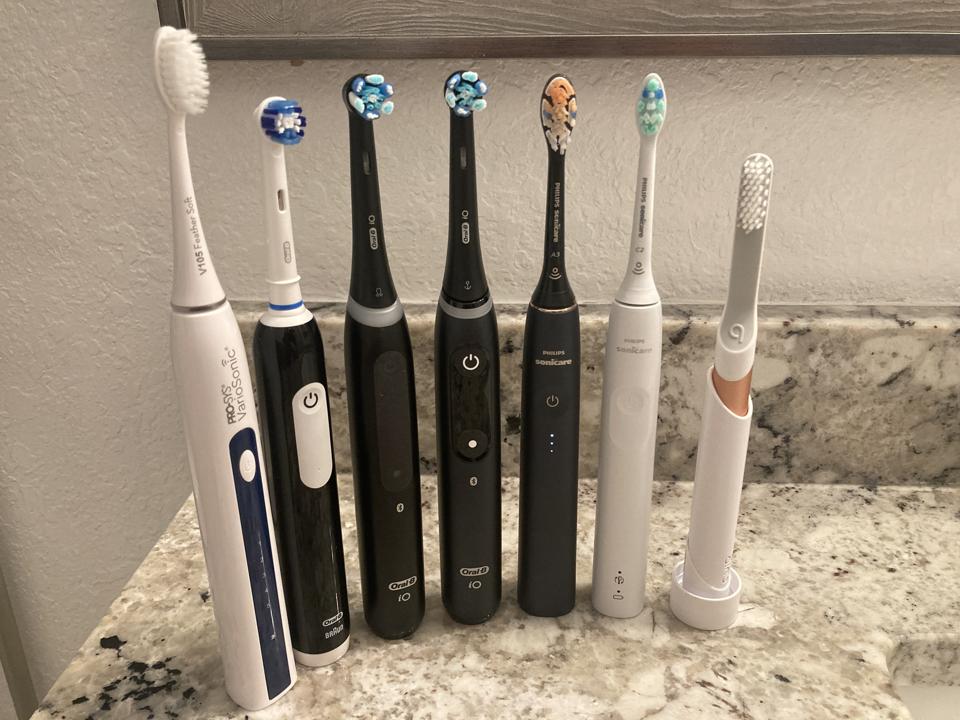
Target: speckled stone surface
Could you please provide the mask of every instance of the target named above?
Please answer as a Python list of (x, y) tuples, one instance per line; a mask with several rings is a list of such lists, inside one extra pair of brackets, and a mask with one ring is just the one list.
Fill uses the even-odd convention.
[[(960, 610), (960, 488), (888, 486), (870, 488), (831, 484), (756, 483), (745, 487), (736, 564), (745, 584), (738, 623), (724, 632), (706, 633), (689, 629), (671, 617), (666, 602), (668, 571), (680, 559), (687, 525), (691, 485), (663, 481), (656, 486), (647, 594), (650, 607), (634, 620), (614, 620), (597, 615), (589, 605), (589, 582), (593, 528), (594, 482), (582, 481), (577, 607), (559, 619), (530, 618), (520, 611), (515, 600), (517, 480), (504, 480), (504, 548), (505, 596), (499, 613), (484, 626), (458, 626), (444, 615), (439, 596), (435, 481), (424, 478), (427, 615), (419, 631), (406, 641), (386, 642), (373, 636), (362, 622), (350, 477), (341, 477), (342, 507), (354, 625), (351, 651), (332, 668), (302, 671), (298, 685), (281, 701), (253, 718), (679, 718), (830, 719), (910, 718), (891, 688), (888, 660), (896, 657), (902, 676), (930, 680), (953, 667), (960, 644), (956, 625)], [(41, 705), (35, 720), (106, 718), (247, 718), (225, 695), (192, 500), (188, 502)]]
[[(753, 383), (755, 418), (745, 476), (746, 482), (960, 485), (960, 338), (960, 309), (791, 308), (763, 307)], [(692, 480), (706, 369), (712, 362), (719, 308), (679, 306), (665, 309), (657, 475), (662, 479)], [(584, 306), (581, 311), (582, 376), (581, 399), (581, 477), (596, 477), (603, 356), (608, 309), (603, 306)], [(500, 329), (504, 475), (518, 474), (523, 306), (498, 307)], [(434, 307), (421, 305), (407, 307), (417, 381), (421, 463), (424, 472), (436, 472), (433, 346)], [(343, 363), (343, 305), (326, 305), (315, 308), (325, 341), (338, 467), (351, 467)], [(238, 304), (236, 308), (249, 343), (261, 306)]]

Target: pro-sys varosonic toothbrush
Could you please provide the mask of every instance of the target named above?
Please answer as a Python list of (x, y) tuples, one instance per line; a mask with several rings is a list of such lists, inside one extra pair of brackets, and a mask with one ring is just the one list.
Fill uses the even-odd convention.
[(627, 272), (611, 305), (605, 350), (593, 571), (592, 602), (599, 613), (622, 618), (634, 617), (643, 609), (650, 509), (656, 438), (661, 357), (662, 317), (661, 301), (653, 280), (651, 260), (657, 139), (665, 118), (666, 102), (662, 81), (657, 74), (646, 76), (636, 110), (636, 120), (641, 137), (635, 204)]
[(174, 241), (174, 270), (171, 324), (171, 355), (186, 436), (198, 518), (217, 623), (227, 692), (236, 703), (249, 710), (262, 709), (289, 690), (296, 678), (266, 484), (251, 380), (239, 327), (214, 270), (202, 229), (190, 172), (185, 132), (185, 114), (199, 114), (205, 109), (208, 95), (208, 76), (202, 50), (191, 31), (164, 26), (155, 33), (154, 66), (158, 91), (168, 110), (171, 191)]
[(303, 304), (294, 246), (284, 147), (299, 144), (307, 122), (298, 101), (272, 96), (259, 104), (254, 113), (263, 166), (263, 198), (266, 228), (268, 307), (256, 327), (253, 346), (261, 415), (265, 429), (264, 447), (295, 659), (304, 665), (319, 666), (337, 661), (349, 648), (349, 613), (323, 345), (315, 317)]
[(379, 74), (353, 76), (342, 89), (349, 117), (353, 243), (352, 270), (345, 326), (345, 359), (364, 612), (367, 623), (376, 634), (389, 639), (406, 637), (415, 631), (425, 613), (418, 439), (412, 350), (406, 320), (391, 277), (384, 242), (373, 121), (393, 111), (393, 88)]
[(742, 167), (728, 294), (717, 336), (714, 365), (706, 373), (706, 392), (697, 457), (691, 515), (685, 559), (674, 568), (669, 606), (676, 617), (687, 624), (704, 630), (715, 630), (729, 626), (736, 618), (742, 581), (732, 566), (732, 561), (743, 476), (753, 409), (750, 390), (757, 335), (757, 296), (773, 169), (771, 159), (762, 153), (747, 157)]
[(568, 78), (557, 74), (546, 83), (540, 103), (541, 122), (548, 146), (548, 178), (544, 262), (539, 282), (528, 307), (525, 328), (522, 370), (518, 602), (529, 615), (560, 616), (572, 610), (575, 601), (579, 428), (580, 355), (579, 309), (566, 275), (564, 257), (564, 172), (565, 154), (577, 116), (576, 94)]
[(453, 73), (444, 84), (444, 99), (450, 110), (450, 174), (449, 223), (446, 268), (436, 316), (435, 333), (435, 377), (437, 418), (438, 478), (442, 600), (447, 611), (456, 621), (473, 624), (485, 621), (495, 613), (501, 599), (501, 544), (499, 370), (499, 347), (496, 317), (483, 266), (479, 242), (473, 114), (486, 106), (487, 86), (473, 70)]

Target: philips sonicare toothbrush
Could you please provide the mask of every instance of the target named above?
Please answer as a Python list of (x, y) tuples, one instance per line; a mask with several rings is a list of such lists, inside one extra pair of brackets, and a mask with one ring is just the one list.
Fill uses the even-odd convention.
[(662, 315), (661, 301), (653, 280), (651, 260), (657, 139), (665, 118), (666, 102), (662, 81), (657, 74), (647, 75), (636, 109), (636, 119), (641, 138), (635, 202), (628, 268), (610, 310), (603, 373), (603, 387), (592, 593), (592, 603), (600, 613), (627, 619), (641, 613), (644, 603), (650, 509), (656, 440), (661, 359)]
[(674, 568), (670, 598), (670, 609), (678, 619), (696, 628), (714, 630), (729, 626), (736, 618), (742, 581), (732, 566), (732, 560), (745, 462), (753, 410), (750, 390), (757, 335), (757, 296), (773, 169), (772, 161), (762, 153), (747, 157), (742, 169), (728, 294), (717, 336), (714, 366), (707, 371), (705, 403), (701, 422), (690, 523), (685, 559)]
[(379, 74), (353, 76), (342, 89), (349, 117), (353, 245), (351, 278), (345, 325), (345, 359), (364, 612), (368, 626), (379, 636), (390, 639), (407, 637), (417, 629), (425, 611), (418, 438), (412, 350), (406, 320), (391, 277), (384, 242), (373, 121), (393, 111), (393, 88)]
[(473, 113), (485, 108), (487, 87), (474, 70), (453, 73), (444, 83), (444, 98), (450, 109), (450, 183), (448, 244), (445, 274), (436, 316), (435, 335), (435, 378), (437, 417), (438, 481), (442, 596), (446, 611), (458, 622), (474, 624), (488, 620), (498, 609), (501, 593), (501, 509), (499, 381), (499, 345), (496, 317), (483, 267), (478, 228)]
[(518, 602), (529, 615), (560, 616), (570, 611), (575, 603), (579, 426), (580, 360), (579, 309), (566, 275), (564, 260), (564, 172), (565, 154), (577, 116), (576, 92), (568, 79), (560, 75), (552, 77), (544, 88), (540, 105), (541, 122), (548, 146), (548, 178), (544, 259), (540, 280), (529, 305), (526, 318), (522, 370)]
[(295, 659), (304, 665), (319, 666), (337, 661), (349, 648), (349, 613), (323, 345), (314, 315), (304, 307), (295, 257), (284, 147), (299, 144), (307, 121), (298, 102), (280, 97), (269, 97), (253, 111), (263, 163), (263, 197), (266, 228), (269, 304), (256, 329), (253, 348), (264, 433), (264, 444)]
[(188, 448), (198, 518), (217, 623), (227, 692), (236, 703), (249, 710), (262, 709), (290, 690), (296, 678), (266, 484), (251, 380), (239, 327), (214, 270), (202, 230), (190, 172), (185, 132), (185, 114), (199, 114), (207, 107), (208, 81), (205, 58), (193, 32), (164, 26), (155, 33), (154, 62), (157, 88), (168, 111), (171, 187), (174, 240), (174, 271), (171, 325), (171, 353)]

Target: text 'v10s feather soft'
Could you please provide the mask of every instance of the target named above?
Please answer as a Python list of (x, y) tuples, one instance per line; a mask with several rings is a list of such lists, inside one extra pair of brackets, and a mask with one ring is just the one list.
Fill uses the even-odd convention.
[(568, 79), (559, 75), (548, 80), (540, 100), (540, 120), (548, 148), (548, 172), (544, 258), (540, 279), (527, 310), (523, 348), (521, 422), (518, 602), (529, 615), (560, 616), (572, 610), (575, 602), (579, 436), (580, 354), (579, 309), (567, 278), (564, 260), (564, 173), (566, 153), (578, 112), (575, 91)]
[(641, 613), (644, 602), (651, 497), (655, 458), (662, 341), (662, 306), (653, 278), (651, 261), (657, 140), (666, 115), (666, 98), (660, 76), (653, 74), (646, 76), (636, 108), (636, 121), (641, 138), (634, 212), (627, 271), (611, 306), (605, 348), (592, 593), (593, 606), (600, 612), (613, 617), (628, 618)]
[(485, 621), (496, 612), (501, 596), (501, 509), (499, 379), (499, 346), (496, 316), (482, 264), (477, 213), (476, 165), (473, 114), (486, 106), (487, 85), (472, 70), (453, 73), (444, 83), (444, 99), (450, 110), (449, 223), (446, 268), (436, 316), (435, 335), (435, 375), (437, 419), (438, 479), (442, 597), (449, 616), (460, 622), (473, 624)]
[(249, 711), (262, 709), (286, 693), (297, 679), (288, 627), (250, 373), (239, 327), (216, 274), (203, 233), (191, 177), (185, 131), (185, 115), (202, 113), (207, 103), (208, 79), (204, 55), (192, 32), (164, 26), (155, 34), (154, 63), (158, 91), (168, 110), (168, 120), (174, 244), (174, 271), (171, 324), (171, 356), (186, 436), (198, 518), (217, 623), (226, 690), (235, 702)]
[(705, 630), (716, 630), (730, 626), (737, 617), (742, 582), (733, 565), (733, 553), (753, 407), (750, 391), (758, 328), (757, 307), (760, 274), (772, 183), (773, 164), (768, 156), (758, 153), (748, 157), (742, 165), (728, 293), (717, 334), (714, 364), (706, 373), (704, 406), (696, 462), (690, 524), (684, 561), (674, 567), (670, 596), (670, 608), (674, 615), (686, 624)]
[(412, 351), (406, 320), (390, 273), (384, 241), (373, 121), (393, 111), (393, 88), (380, 74), (354, 75), (343, 87), (343, 99), (348, 108), (353, 241), (351, 280), (345, 325), (345, 359), (364, 613), (368, 626), (386, 639), (404, 638), (417, 630), (425, 610), (418, 437)]
[(266, 234), (268, 308), (257, 325), (253, 347), (264, 431), (264, 446), (295, 658), (304, 665), (319, 666), (339, 660), (349, 647), (349, 613), (323, 345), (317, 322), (303, 302), (296, 260), (286, 168), (285, 149), (299, 144), (307, 121), (298, 102), (280, 97), (269, 97), (255, 109), (254, 120), (263, 163), (263, 197)]

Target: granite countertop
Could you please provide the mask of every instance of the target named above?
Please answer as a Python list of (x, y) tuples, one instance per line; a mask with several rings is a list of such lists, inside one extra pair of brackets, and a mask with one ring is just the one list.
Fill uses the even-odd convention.
[[(529, 618), (518, 608), (515, 597), (517, 480), (504, 480), (504, 599), (499, 613), (484, 626), (459, 626), (444, 615), (439, 592), (435, 478), (423, 478), (427, 611), (422, 627), (408, 640), (388, 642), (373, 636), (362, 620), (351, 479), (344, 475), (340, 480), (353, 625), (351, 649), (332, 667), (300, 671), (300, 680), (288, 696), (252, 717), (263, 718), (484, 718), (488, 717), (715, 718), (910, 718), (892, 689), (888, 663), (905, 640), (913, 676), (941, 672), (938, 657), (957, 657), (960, 574), (960, 488), (941, 487), (750, 484), (744, 488), (736, 564), (745, 582), (738, 622), (726, 631), (708, 633), (689, 629), (671, 616), (667, 604), (669, 570), (681, 557), (688, 518), (691, 484), (671, 482), (656, 485), (647, 593), (651, 606), (633, 620), (614, 620), (594, 613), (589, 600), (595, 481), (581, 481), (578, 601), (574, 611), (560, 619)], [(34, 719), (71, 718), (247, 718), (225, 695), (216, 645), (216, 634), (192, 500), (188, 501), (43, 702)]]

